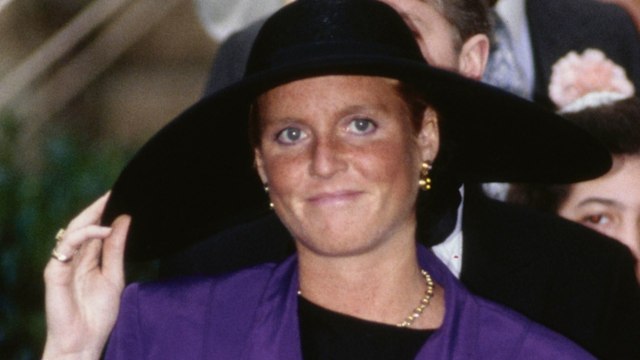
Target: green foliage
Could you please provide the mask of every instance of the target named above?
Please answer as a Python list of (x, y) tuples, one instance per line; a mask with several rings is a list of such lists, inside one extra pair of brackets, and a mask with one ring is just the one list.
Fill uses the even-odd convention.
[[(44, 307), (44, 290), (42, 272), (55, 242), (54, 237), (58, 229), (66, 225), (71, 218), (95, 199), (109, 189), (130, 153), (115, 144), (95, 143), (74, 138), (60, 129), (48, 129), (46, 139), (40, 144), (30, 144), (29, 149), (37, 149), (35, 154), (26, 155), (19, 143), (21, 132), (18, 119), (5, 114), (0, 116), (0, 359), (36, 359), (40, 357), (45, 336)], [(39, 166), (27, 164), (25, 158), (37, 158)]]

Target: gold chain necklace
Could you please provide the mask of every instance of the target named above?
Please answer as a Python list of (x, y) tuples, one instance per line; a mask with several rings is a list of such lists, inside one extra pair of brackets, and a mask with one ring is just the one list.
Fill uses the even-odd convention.
[(424, 276), (427, 287), (424, 295), (419, 304), (405, 320), (396, 326), (404, 328), (410, 327), (417, 318), (420, 317), (423, 312), (430, 303), (433, 296), (434, 289), (434, 285), (433, 281), (431, 277), (427, 271), (422, 269), (420, 273)]
[[(417, 318), (420, 317), (423, 312), (430, 303), (433, 296), (434, 288), (434, 284), (432, 279), (430, 275), (426, 270), (422, 269), (421, 272), (422, 276), (425, 278), (425, 282), (427, 286), (425, 293), (419, 304), (406, 319), (402, 322), (396, 325), (403, 328), (410, 327)], [(302, 291), (298, 288), (297, 295), (302, 297)]]

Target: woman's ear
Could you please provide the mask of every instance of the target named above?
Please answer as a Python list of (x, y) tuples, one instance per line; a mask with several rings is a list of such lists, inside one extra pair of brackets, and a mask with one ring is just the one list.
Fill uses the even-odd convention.
[(458, 60), (460, 73), (465, 76), (477, 80), (482, 79), (488, 60), (490, 47), (490, 43), (486, 34), (476, 34), (468, 39), (462, 46)]
[(255, 165), (259, 175), (263, 184), (268, 184), (268, 180), (264, 168), (264, 162), (262, 154), (258, 147), (254, 148), (254, 153)]
[(432, 108), (428, 106), (423, 115), (422, 126), (418, 136), (418, 144), (422, 161), (426, 161), (433, 162), (438, 152), (440, 143), (439, 124), (438, 113)]

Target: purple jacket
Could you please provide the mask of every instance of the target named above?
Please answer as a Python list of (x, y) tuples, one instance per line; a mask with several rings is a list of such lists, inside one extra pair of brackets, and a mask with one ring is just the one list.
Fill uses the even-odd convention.
[[(265, 360), (302, 359), (297, 312), (297, 293), (298, 285), (297, 258), (294, 256), (280, 264), (267, 264), (216, 278), (191, 278), (159, 283), (133, 284), (125, 290), (117, 323), (109, 341), (106, 359), (258, 359)], [(415, 359), (594, 359), (590, 355), (559, 335), (532, 322), (517, 313), (470, 294), (432, 253), (419, 247), (419, 262), (445, 290), (445, 316), (443, 324), (425, 343)]]

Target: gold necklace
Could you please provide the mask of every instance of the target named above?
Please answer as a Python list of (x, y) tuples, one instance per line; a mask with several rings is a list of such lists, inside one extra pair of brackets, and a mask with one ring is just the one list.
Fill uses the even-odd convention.
[(424, 276), (427, 287), (424, 295), (419, 304), (405, 320), (396, 326), (404, 328), (410, 327), (417, 318), (420, 317), (423, 312), (430, 303), (433, 296), (434, 284), (432, 278), (426, 270), (422, 269), (420, 273)]
[[(410, 327), (415, 320), (419, 317), (430, 303), (433, 296), (434, 290), (434, 284), (432, 279), (429, 273), (425, 270), (421, 268), (421, 273), (425, 279), (425, 281), (427, 288), (424, 295), (419, 304), (412, 312), (403, 322), (397, 324), (397, 326), (403, 328)], [(298, 288), (297, 295), (302, 297), (302, 291)]]

